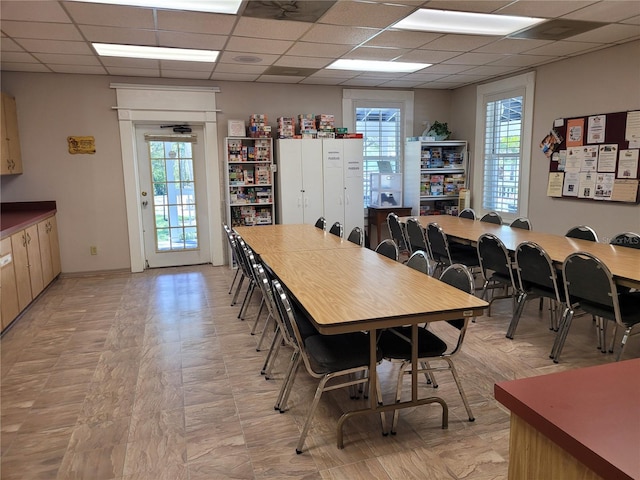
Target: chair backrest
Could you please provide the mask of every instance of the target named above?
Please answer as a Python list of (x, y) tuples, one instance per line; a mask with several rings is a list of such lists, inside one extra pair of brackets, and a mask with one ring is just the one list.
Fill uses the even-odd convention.
[(323, 230), (326, 230), (326, 219), (323, 217), (319, 217), (317, 221), (315, 223), (315, 227), (319, 228)]
[[(460, 264), (452, 264), (445, 269), (440, 276), (441, 281), (461, 290), (465, 292), (474, 295), (475, 287), (473, 276), (471, 272), (467, 266)], [(446, 321), (446, 322), (460, 331), (456, 347), (454, 349), (450, 354), (451, 355), (458, 351), (463, 341), (470, 318), (471, 317), (464, 317), (464, 318)]]
[(397, 246), (392, 239), (385, 239), (379, 243), (375, 250), (376, 252), (389, 258), (395, 261), (398, 261), (399, 255), (399, 251)]
[(441, 264), (452, 264), (448, 241), (447, 237), (442, 228), (436, 223), (431, 223), (427, 225), (426, 236), (431, 256), (435, 261)]
[(261, 292), (269, 313), (273, 318), (276, 318), (278, 314), (272, 292), (270, 279), (260, 262), (254, 262), (254, 270), (256, 281)]
[(347, 239), (348, 241), (359, 245), (362, 246), (364, 245), (364, 232), (360, 227), (356, 226), (351, 231)]
[(581, 239), (591, 241), (598, 242), (598, 238), (596, 232), (590, 227), (585, 225), (582, 225), (571, 228), (565, 235), (567, 237)]
[(338, 236), (342, 238), (343, 234), (343, 227), (341, 223), (339, 222), (335, 222), (330, 228), (329, 233)]
[(640, 234), (632, 232), (626, 232), (615, 235), (615, 237), (611, 239), (610, 244), (614, 245), (627, 247), (631, 248), (640, 249)]
[(237, 265), (238, 261), (236, 249), (235, 242), (236, 244), (235, 234), (231, 228), (227, 225), (223, 223), (223, 228), (227, 237), (228, 242), (231, 249), (232, 255), (234, 261)]
[(236, 255), (239, 266), (242, 270), (244, 275), (250, 278), (253, 278), (252, 268), (247, 257), (247, 251), (248, 247), (240, 236), (236, 234), (235, 243)]
[(406, 264), (409, 267), (431, 276), (435, 269), (436, 263), (430, 259), (426, 251), (421, 250), (417, 250), (412, 253)]
[(477, 243), (478, 258), (483, 275), (486, 279), (490, 277), (489, 271), (494, 272), (504, 277), (510, 278), (513, 286), (514, 284), (512, 267), (509, 253), (504, 244), (496, 235), (485, 233), (480, 236)]
[(521, 290), (528, 291), (533, 288), (546, 290), (550, 293), (553, 292), (557, 301), (563, 301), (560, 293), (561, 285), (558, 285), (558, 278), (557, 271), (547, 253), (541, 246), (534, 242), (527, 241), (521, 243), (516, 247), (515, 254), (516, 269), (518, 280)]
[(493, 211), (488, 213), (481, 217), (480, 221), (483, 222), (491, 223), (495, 224), (502, 225), (503, 222), (501, 216), (496, 212)]
[(511, 222), (510, 227), (514, 228), (518, 228), (528, 230), (532, 230), (532, 226), (530, 220), (524, 217), (520, 217)]
[(586, 304), (599, 306), (615, 314), (615, 320), (620, 319), (617, 288), (610, 270), (598, 257), (586, 252), (577, 252), (567, 256), (563, 263), (562, 269), (565, 292), (567, 300), (567, 304), (572, 305), (580, 304), (583, 308), (587, 309)]
[(406, 230), (408, 238), (409, 248), (412, 252), (421, 251), (428, 252), (428, 247), (424, 230), (416, 217), (412, 217), (407, 220), (406, 225)]
[(286, 343), (294, 347), (299, 349), (304, 345), (304, 341), (297, 325), (294, 312), (285, 290), (282, 285), (278, 280), (274, 279), (271, 285), (274, 301), (279, 317), (281, 330)]
[(461, 218), (464, 218), (476, 220), (477, 218), (476, 214), (474, 210), (470, 208), (465, 208), (460, 212), (458, 216)]
[(390, 235), (391, 239), (393, 239), (397, 246), (401, 250), (408, 250), (408, 242), (405, 237), (405, 233), (402, 226), (396, 213), (392, 212), (387, 215), (387, 222)]

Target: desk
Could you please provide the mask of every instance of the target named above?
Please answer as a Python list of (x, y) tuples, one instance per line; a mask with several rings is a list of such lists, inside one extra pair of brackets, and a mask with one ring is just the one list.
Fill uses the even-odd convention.
[[(561, 264), (568, 255), (580, 251), (589, 252), (602, 260), (612, 272), (616, 283), (634, 288), (640, 288), (640, 250), (627, 247), (616, 246), (535, 231), (531, 231), (462, 218), (445, 215), (418, 216), (421, 225), (426, 228), (429, 223), (436, 222), (453, 241), (475, 244), (480, 236), (485, 233), (491, 233), (500, 238), (508, 250), (515, 251), (517, 245), (524, 241), (533, 241), (541, 246), (555, 263)], [(410, 217), (402, 217), (400, 221), (405, 221)]]
[[(411, 207), (401, 207), (397, 206), (385, 207), (368, 206), (368, 211), (367, 215), (368, 219), (368, 233), (370, 241), (370, 246), (373, 250), (382, 239), (381, 231), (383, 222), (385, 224), (389, 213), (394, 212), (400, 217), (411, 215)], [(376, 228), (376, 242), (373, 242), (372, 229), (373, 224)]]
[(234, 229), (251, 248), (255, 253), (260, 254), (264, 252), (287, 252), (311, 250), (322, 250), (339, 248), (354, 249), (361, 248), (360, 246), (308, 224), (287, 224), (285, 225), (275, 225), (244, 227), (235, 227)]
[[(417, 338), (418, 324), (480, 315), (488, 306), (487, 302), (365, 248), (350, 249), (338, 248), (313, 251), (269, 251), (261, 254), (261, 258), (287, 288), (310, 317), (318, 330), (323, 334), (333, 334), (369, 330), (371, 354), (370, 377), (371, 391), (375, 391), (377, 379), (376, 372), (376, 333), (378, 329), (411, 324), (413, 338)], [(373, 400), (371, 408), (344, 413), (337, 424), (338, 448), (342, 448), (342, 425), (351, 416), (368, 413), (392, 410), (436, 402), (443, 406), (443, 428), (446, 427), (447, 405), (437, 397), (417, 399), (417, 345), (414, 341), (412, 353), (412, 401), (379, 406)]]
[(560, 478), (567, 480), (622, 479), (640, 479), (640, 459), (638, 450), (640, 443), (640, 359), (625, 361), (500, 383), (494, 386), (495, 399), (511, 410), (509, 479)]

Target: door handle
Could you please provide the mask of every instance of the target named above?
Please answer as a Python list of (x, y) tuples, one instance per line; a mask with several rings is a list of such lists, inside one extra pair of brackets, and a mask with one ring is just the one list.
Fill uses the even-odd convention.
[(148, 201), (147, 200), (143, 200), (145, 201), (142, 201), (142, 206), (145, 207), (148, 205)]

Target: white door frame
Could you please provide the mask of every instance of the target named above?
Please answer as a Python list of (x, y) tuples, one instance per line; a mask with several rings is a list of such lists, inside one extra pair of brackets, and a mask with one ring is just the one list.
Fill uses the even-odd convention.
[(136, 148), (135, 127), (136, 123), (190, 123), (202, 125), (204, 130), (205, 178), (209, 211), (209, 231), (212, 265), (224, 265), (224, 251), (223, 236), (214, 234), (222, 224), (222, 215), (216, 115), (216, 104), (215, 93), (220, 90), (216, 87), (194, 87), (126, 84), (114, 83), (109, 86), (116, 90), (118, 117), (122, 156), (131, 268), (131, 272), (141, 272), (145, 269), (144, 242), (140, 200), (141, 196)]

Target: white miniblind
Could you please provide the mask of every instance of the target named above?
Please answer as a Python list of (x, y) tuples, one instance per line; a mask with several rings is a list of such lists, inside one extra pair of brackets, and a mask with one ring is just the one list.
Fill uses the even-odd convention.
[(491, 96), (485, 97), (484, 108), (485, 114), (483, 188), (482, 206), (484, 210), (494, 211), (514, 214), (518, 212), (520, 183), (522, 159), (523, 121), (523, 107), (524, 93), (523, 88), (513, 91)]
[(402, 111), (401, 107), (362, 107), (356, 106), (356, 133), (363, 133), (363, 169), (364, 205), (370, 205), (371, 188), (370, 177), (371, 173), (380, 173), (380, 162), (387, 162), (394, 173), (402, 172), (401, 160), (402, 156)]

